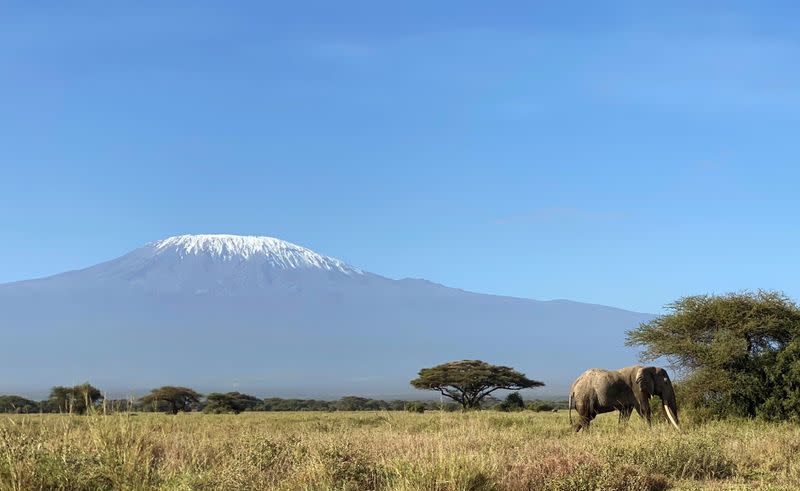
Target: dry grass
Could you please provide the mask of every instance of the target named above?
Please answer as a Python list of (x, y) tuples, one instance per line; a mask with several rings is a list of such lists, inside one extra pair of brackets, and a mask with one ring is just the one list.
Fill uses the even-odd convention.
[(677, 489), (800, 489), (800, 459), (794, 458), (800, 447), (800, 428), (792, 425), (771, 425), (748, 421), (715, 423), (692, 427), (689, 421), (680, 436), (661, 424), (648, 431), (637, 419), (626, 428), (617, 427), (615, 414), (598, 418), (590, 434), (573, 434), (569, 429), (566, 413), (485, 413), (247, 413), (239, 415), (157, 414), (99, 416), (40, 415), (3, 417), (0, 421), (0, 490), (69, 489), (260, 489), (371, 490), (642, 490)]

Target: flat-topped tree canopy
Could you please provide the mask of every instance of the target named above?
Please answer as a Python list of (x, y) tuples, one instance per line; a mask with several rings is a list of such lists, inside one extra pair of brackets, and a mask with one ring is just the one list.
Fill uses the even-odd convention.
[(517, 390), (545, 386), (543, 382), (527, 378), (524, 374), (517, 371), (510, 367), (494, 365), (478, 360), (462, 360), (451, 362), (420, 370), (419, 377), (410, 382), (413, 387), (426, 390), (438, 390), (443, 395), (452, 399), (461, 404), (463, 409), (477, 408), (485, 397), (497, 390)]
[(187, 387), (164, 386), (153, 390), (139, 400), (143, 403), (152, 404), (165, 403), (168, 407), (169, 413), (176, 414), (180, 411), (191, 411), (193, 406), (198, 404), (202, 395)]

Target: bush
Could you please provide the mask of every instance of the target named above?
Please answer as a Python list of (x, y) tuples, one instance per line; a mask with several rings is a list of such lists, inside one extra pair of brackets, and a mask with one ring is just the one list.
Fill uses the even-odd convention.
[(34, 413), (39, 411), (39, 405), (37, 402), (15, 395), (7, 395), (3, 396), (0, 396), (0, 413)]
[(405, 409), (407, 412), (418, 413), (424, 413), (425, 411), (425, 405), (422, 403), (416, 402), (412, 402), (414, 403), (410, 403), (406, 404)]
[(51, 389), (49, 403), (55, 408), (56, 412), (82, 414), (95, 407), (102, 398), (100, 390), (87, 383), (71, 387), (56, 386)]
[(509, 412), (520, 411), (525, 409), (525, 404), (522, 398), (518, 392), (511, 392), (502, 403), (497, 406), (498, 411)]
[(207, 403), (203, 410), (204, 413), (220, 414), (227, 413), (237, 414), (243, 411), (252, 410), (260, 405), (261, 401), (255, 397), (237, 392), (230, 392), (225, 394), (217, 393), (212, 393), (207, 396)]
[(705, 295), (684, 297), (669, 305), (670, 312), (627, 332), (627, 345), (643, 347), (643, 360), (669, 359), (684, 375), (678, 397), (686, 407), (703, 408), (718, 417), (759, 417), (770, 420), (800, 420), (800, 371), (795, 369), (800, 360), (800, 307), (782, 293), (773, 291), (745, 292), (722, 295)]
[(526, 409), (531, 410), (537, 412), (547, 412), (551, 411), (557, 407), (554, 404), (546, 402), (540, 401), (533, 401), (526, 404)]

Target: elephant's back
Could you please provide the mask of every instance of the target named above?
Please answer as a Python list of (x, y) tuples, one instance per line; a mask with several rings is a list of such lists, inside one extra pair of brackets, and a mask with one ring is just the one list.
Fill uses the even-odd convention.
[(573, 384), (573, 386), (582, 381), (606, 377), (612, 373), (611, 371), (605, 369), (599, 368), (591, 368), (586, 370), (580, 375), (577, 378)]
[(590, 368), (582, 373), (573, 383), (571, 388), (571, 392), (580, 392), (585, 390), (613, 377), (613, 372), (600, 368)]

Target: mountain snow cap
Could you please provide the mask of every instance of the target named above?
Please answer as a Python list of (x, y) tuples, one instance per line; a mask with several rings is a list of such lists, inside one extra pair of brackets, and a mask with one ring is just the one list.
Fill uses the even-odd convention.
[(175, 254), (180, 258), (191, 256), (208, 256), (226, 261), (241, 260), (264, 260), (273, 266), (283, 269), (300, 269), (313, 268), (339, 272), (351, 275), (355, 274), (362, 275), (362, 271), (340, 260), (322, 255), (298, 245), (272, 237), (262, 236), (245, 236), (221, 234), (205, 234), (201, 235), (183, 235), (175, 236), (151, 243), (156, 255)]

